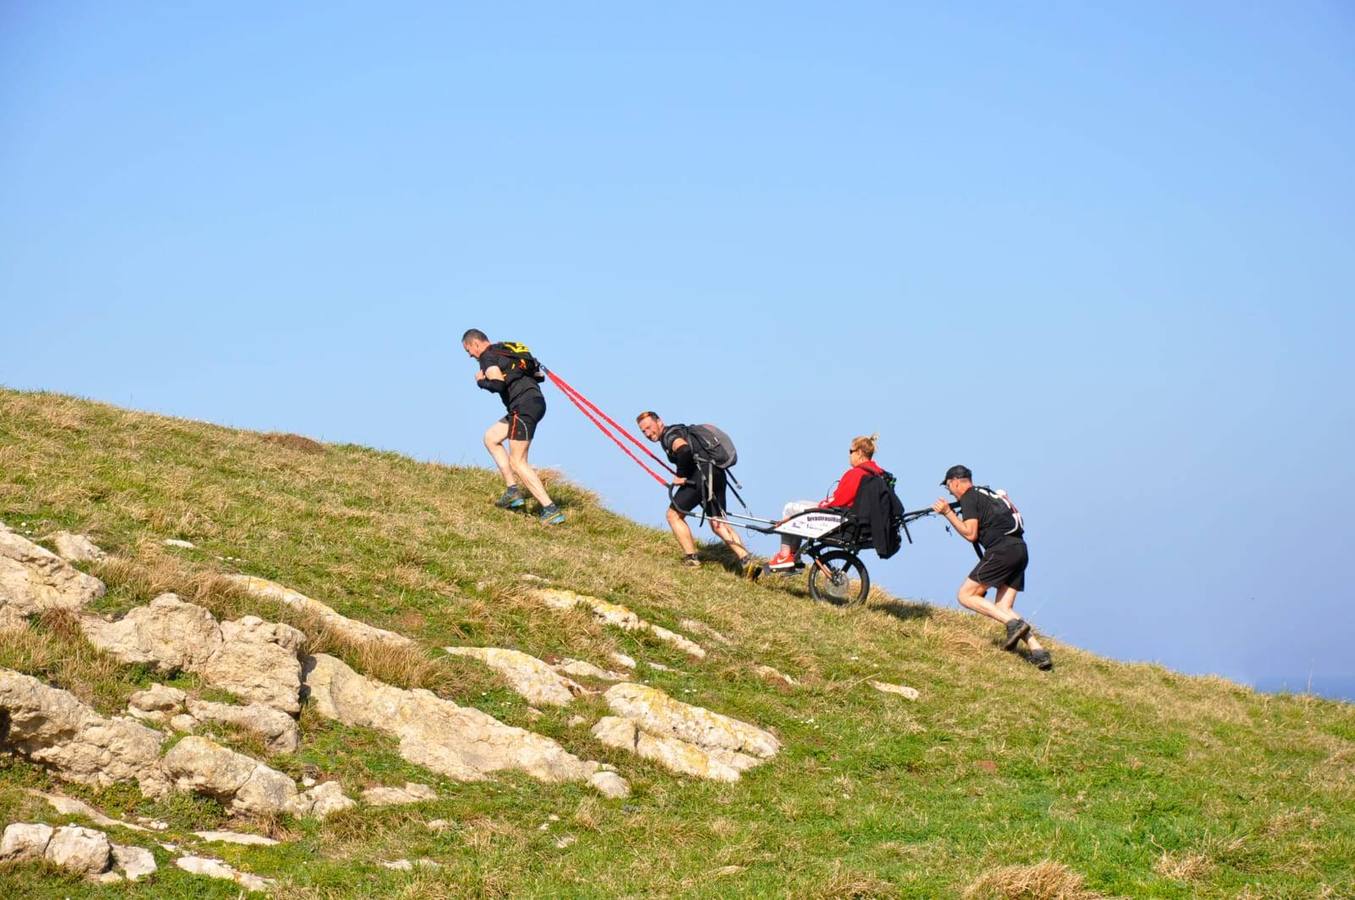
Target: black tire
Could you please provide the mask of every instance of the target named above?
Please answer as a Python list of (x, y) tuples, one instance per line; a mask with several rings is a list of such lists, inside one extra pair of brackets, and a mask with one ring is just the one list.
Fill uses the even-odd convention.
[[(810, 594), (815, 600), (840, 605), (855, 605), (864, 602), (870, 591), (870, 579), (866, 567), (856, 555), (842, 550), (835, 550), (818, 556), (818, 564), (810, 562), (808, 583)], [(826, 574), (825, 567), (830, 571)]]

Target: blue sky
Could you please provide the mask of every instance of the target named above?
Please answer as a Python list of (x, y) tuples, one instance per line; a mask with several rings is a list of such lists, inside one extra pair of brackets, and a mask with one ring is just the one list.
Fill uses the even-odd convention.
[[(0, 382), (234, 425), (370, 444), (451, 463), (486, 464), (478, 436), (499, 409), (474, 383), (457, 339), (466, 326), (523, 342), (618, 418), (652, 406), (671, 420), (716, 421), (735, 437), (754, 509), (821, 494), (842, 471), (851, 436), (875, 431), (909, 508), (931, 502), (944, 468), (961, 461), (1023, 506), (1033, 559), (1022, 607), (1043, 630), (1102, 653), (1248, 680), (1355, 695), (1349, 558), (1355, 427), (1350, 340), (1355, 314), (1355, 14), (1347, 4), (976, 4), (963, 10), (901, 4), (520, 5), (474, 8), (443, 4), (9, 4), (0, 5)], [(532, 455), (562, 468), (625, 514), (660, 523), (664, 496), (555, 392)], [(912, 547), (872, 571), (892, 591), (949, 604), (973, 557), (961, 540), (926, 522)]]

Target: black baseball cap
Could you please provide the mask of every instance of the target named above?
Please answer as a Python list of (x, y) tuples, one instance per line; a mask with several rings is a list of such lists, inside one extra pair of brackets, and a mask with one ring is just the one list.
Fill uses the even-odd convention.
[(946, 472), (945, 477), (940, 484), (944, 487), (950, 479), (972, 479), (972, 471), (966, 466), (957, 464), (949, 468)]

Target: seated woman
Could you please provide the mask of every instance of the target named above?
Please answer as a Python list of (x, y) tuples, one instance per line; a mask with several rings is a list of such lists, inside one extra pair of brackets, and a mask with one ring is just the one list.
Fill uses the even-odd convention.
[[(799, 513), (816, 508), (849, 508), (853, 505), (862, 479), (869, 475), (881, 475), (885, 472), (873, 461), (879, 434), (857, 437), (850, 443), (849, 458), (851, 467), (839, 480), (831, 496), (821, 501), (791, 501), (784, 506), (782, 522)], [(783, 535), (781, 547), (777, 554), (768, 561), (767, 568), (771, 571), (785, 571), (795, 568), (801, 538)]]

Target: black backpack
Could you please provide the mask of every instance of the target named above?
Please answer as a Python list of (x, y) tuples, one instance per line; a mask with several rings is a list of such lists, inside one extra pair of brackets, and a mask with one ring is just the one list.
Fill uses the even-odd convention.
[(532, 354), (527, 345), (519, 342), (506, 341), (491, 344), (489, 350), (500, 356), (512, 361), (503, 369), (505, 381), (510, 383), (522, 377), (529, 377), (539, 382), (544, 381), (545, 377), (539, 362)]
[(881, 559), (886, 559), (897, 553), (902, 544), (901, 530), (903, 525), (904, 508), (896, 493), (896, 478), (887, 471), (881, 475), (869, 474), (860, 482), (852, 510), (853, 516), (862, 524), (869, 528), (873, 548)]

